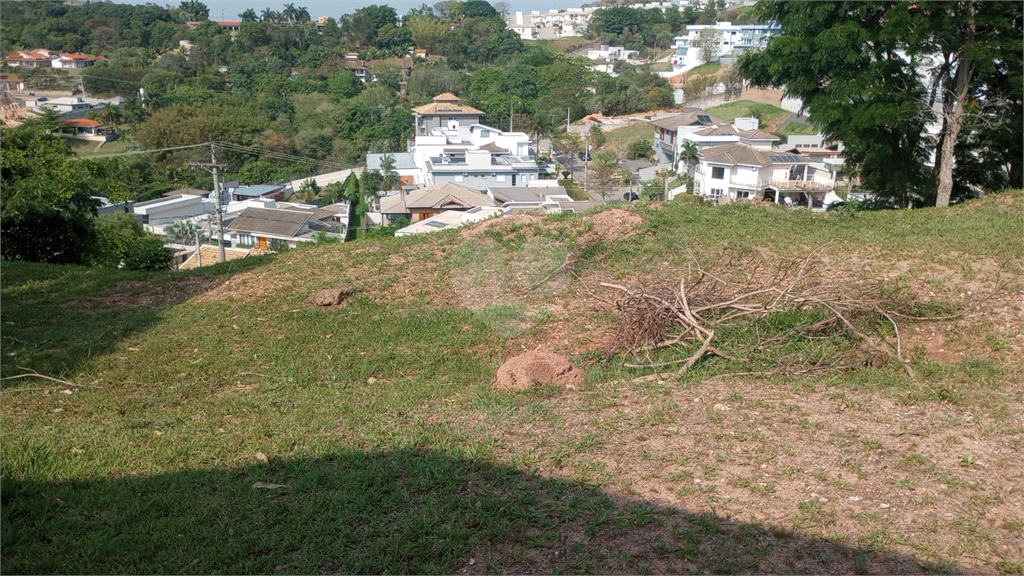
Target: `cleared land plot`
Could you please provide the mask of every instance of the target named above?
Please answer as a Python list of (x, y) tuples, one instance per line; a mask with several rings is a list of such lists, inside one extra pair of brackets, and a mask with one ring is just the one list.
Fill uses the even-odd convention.
[[(495, 572), (648, 573), (1020, 573), (1022, 555), (1022, 357), (1020, 216), (1024, 195), (1015, 191), (947, 209), (823, 215), (758, 205), (697, 206), (640, 204), (583, 215), (505, 217), (458, 231), (312, 248), (241, 260), (182, 274), (147, 274), (2, 261), (2, 450), (4, 570), (13, 573)], [(805, 272), (856, 297), (886, 297), (912, 306), (898, 321), (900, 347), (917, 374), (913, 378), (845, 332), (796, 330), (816, 308), (766, 317), (719, 333), (714, 344), (731, 357), (710, 356), (680, 376), (675, 366), (628, 368), (624, 362), (668, 362), (692, 354), (693, 346), (670, 346), (639, 356), (606, 353), (620, 327), (615, 292), (601, 282), (653, 290), (674, 286), (698, 264), (723, 279), (768, 278), (787, 262), (806, 262)], [(522, 392), (496, 392), (488, 386), (498, 366), (510, 356), (539, 347), (567, 355), (587, 376), (578, 390), (537, 388)], [(310, 293), (341, 283), (363, 289), (340, 307), (323, 310), (303, 304)], [(887, 320), (854, 318), (857, 328), (895, 345), (898, 339)], [(11, 377), (31, 369), (75, 384)], [(752, 375), (789, 362), (788, 372)]]

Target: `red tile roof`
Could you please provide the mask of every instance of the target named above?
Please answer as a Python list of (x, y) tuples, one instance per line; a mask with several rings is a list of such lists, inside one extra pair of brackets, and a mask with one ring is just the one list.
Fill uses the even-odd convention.
[(99, 127), (104, 125), (97, 121), (85, 118), (74, 118), (60, 121), (60, 124), (65, 126), (82, 127)]

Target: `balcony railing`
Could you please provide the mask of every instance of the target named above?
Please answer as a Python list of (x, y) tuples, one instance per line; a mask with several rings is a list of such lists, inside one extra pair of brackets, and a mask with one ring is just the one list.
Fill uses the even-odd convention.
[(794, 190), (807, 191), (813, 191), (828, 190), (832, 189), (831, 183), (810, 180), (806, 181), (800, 180), (786, 180), (762, 179), (757, 182), (758, 188), (762, 188), (769, 187), (784, 191)]

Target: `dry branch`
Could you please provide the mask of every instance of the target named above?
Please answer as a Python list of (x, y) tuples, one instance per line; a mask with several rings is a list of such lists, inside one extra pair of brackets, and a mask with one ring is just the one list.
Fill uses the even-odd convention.
[[(848, 295), (849, 287), (822, 281), (828, 276), (814, 264), (814, 256), (824, 249), (824, 244), (797, 261), (781, 262), (771, 270), (748, 258), (728, 262), (712, 270), (704, 269), (693, 255), (684, 276), (672, 287), (634, 287), (604, 282), (599, 286), (619, 291), (620, 295), (615, 303), (620, 319), (618, 330), (608, 348), (608, 353), (629, 352), (636, 360), (624, 366), (655, 368), (682, 364), (680, 373), (687, 371), (708, 354), (739, 361), (713, 346), (716, 330), (720, 326), (734, 326), (778, 312), (803, 309), (819, 309), (828, 312), (828, 317), (796, 325), (786, 334), (764, 341), (758, 336), (758, 346), (798, 334), (810, 341), (819, 333), (825, 338), (835, 335), (837, 329), (858, 340), (872, 353), (884, 356), (896, 362), (912, 379), (917, 375), (904, 357), (900, 328), (894, 317), (900, 315), (890, 303), (879, 297)], [(895, 330), (894, 345), (881, 334), (876, 337), (857, 326), (850, 318), (863, 318), (866, 314), (887, 320)], [(658, 362), (651, 362), (650, 353), (655, 350), (697, 345), (696, 350), (684, 357)], [(816, 371), (832, 367), (851, 368), (831, 357), (824, 366), (814, 365), (808, 370)], [(792, 374), (803, 373), (809, 359), (801, 359), (802, 365), (792, 365)], [(737, 276), (737, 270), (744, 272), (741, 281), (730, 280)], [(774, 371), (757, 371), (751, 373), (770, 374)]]

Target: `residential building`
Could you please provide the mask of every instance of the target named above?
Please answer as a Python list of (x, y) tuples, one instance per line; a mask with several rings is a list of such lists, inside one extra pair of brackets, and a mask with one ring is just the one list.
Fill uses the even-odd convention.
[(592, 60), (601, 60), (613, 63), (618, 60), (625, 60), (631, 63), (634, 63), (639, 60), (639, 51), (635, 50), (628, 50), (621, 46), (615, 47), (611, 47), (607, 45), (602, 45), (597, 49), (592, 49), (587, 51), (587, 57)]
[(100, 61), (107, 61), (105, 57), (69, 52), (61, 52), (44, 49), (36, 49), (32, 50), (22, 50), (8, 54), (3, 60), (11, 67), (30, 68), (80, 68), (91, 66)]
[(39, 113), (46, 108), (58, 113), (61, 119), (83, 118), (90, 112), (104, 110), (108, 105), (118, 107), (124, 103), (124, 98), (116, 97), (108, 99), (84, 97), (61, 97), (50, 100), (42, 99), (28, 100), (25, 105), (34, 112)]
[(370, 221), (380, 225), (389, 225), (404, 216), (414, 223), (429, 218), (447, 210), (466, 211), (476, 207), (496, 207), (494, 200), (484, 192), (453, 182), (441, 182), (409, 192), (402, 192), (378, 198), (375, 213), (368, 213)]
[(12, 91), (23, 92), (25, 88), (25, 80), (22, 78), (14, 77), (0, 76), (0, 88), (5, 91)]
[(448, 229), (458, 228), (490, 218), (503, 216), (504, 210), (499, 207), (486, 207), (478, 206), (465, 211), (455, 210), (447, 210), (399, 229), (395, 233), (395, 237), (435, 232)]
[(215, 21), (221, 29), (227, 31), (233, 35), (237, 33), (240, 29), (241, 21)]
[(549, 186), (547, 187), (493, 187), (488, 189), (487, 194), (508, 213), (533, 213), (544, 214), (566, 212), (580, 212), (599, 205), (597, 202), (583, 201), (577, 201), (570, 197), (563, 186)]
[(448, 92), (435, 97), (431, 103), (412, 109), (417, 132), (408, 143), (408, 152), (387, 154), (367, 154), (367, 170), (380, 170), (384, 155), (393, 157), (399, 177), (399, 189), (409, 191), (445, 182), (458, 183), (481, 191), (491, 186), (524, 186), (539, 179), (543, 168), (534, 159), (529, 135), (523, 132), (505, 131), (478, 123), (484, 112), (462, 103), (460, 98)]
[(106, 142), (117, 138), (117, 134), (111, 131), (109, 126), (104, 125), (97, 121), (86, 118), (70, 118), (59, 121), (59, 126), (58, 133), (61, 137), (65, 137)]
[(241, 201), (258, 198), (270, 199), (284, 201), (291, 195), (285, 184), (265, 184), (264, 185), (240, 186), (228, 189), (231, 201)]
[(149, 231), (159, 235), (163, 233), (163, 227), (178, 219), (187, 219), (214, 213), (216, 209), (215, 201), (198, 195), (183, 195), (167, 196), (134, 204), (132, 209), (139, 218), (143, 226)]
[(741, 24), (735, 25), (729, 22), (720, 22), (709, 25), (687, 25), (686, 34), (675, 38), (675, 51), (671, 61), (675, 72), (686, 71), (705, 63), (700, 40), (703, 36), (713, 35), (714, 39), (711, 61), (721, 61), (725, 64), (730, 64), (743, 53), (760, 50), (766, 47), (770, 38), (781, 34), (781, 25), (776, 23), (762, 24)]
[[(656, 157), (659, 162), (678, 162), (682, 155), (682, 149), (688, 142), (692, 142), (700, 149), (732, 143), (739, 142), (758, 148), (771, 149), (780, 138), (759, 129), (759, 120), (751, 117), (737, 117), (731, 123), (713, 116), (698, 108), (687, 108), (683, 113), (659, 119), (651, 122), (655, 129), (653, 141)], [(685, 171), (685, 167), (679, 165), (676, 170)]]
[(394, 169), (399, 177), (398, 185), (401, 190), (410, 191), (422, 186), (424, 179), (421, 175), (421, 170), (416, 164), (413, 152), (403, 152), (405, 153), (381, 154), (367, 154), (367, 163), (366, 170), (371, 171), (381, 171), (383, 156), (391, 156), (394, 160)]
[(84, 68), (95, 64), (100, 61), (107, 61), (107, 59), (101, 56), (96, 56), (78, 53), (73, 53), (61, 52), (58, 57), (51, 61), (51, 67), (59, 69)]
[(298, 191), (307, 181), (312, 181), (321, 189), (333, 183), (344, 182), (348, 179), (350, 175), (354, 174), (358, 177), (362, 176), (363, 169), (359, 167), (347, 169), (321, 174), (307, 178), (292, 180), (289, 185), (293, 191)]
[(228, 241), (232, 247), (257, 247), (261, 249), (273, 249), (277, 242), (285, 243), (291, 249), (302, 243), (315, 241), (320, 233), (343, 240), (347, 236), (351, 206), (346, 202), (335, 204), (325, 207), (287, 203), (277, 204), (273, 201), (265, 201), (264, 207), (249, 206), (235, 217), (224, 223)]
[(457, 130), (462, 126), (468, 126), (480, 123), (484, 112), (462, 103), (459, 97), (451, 93), (444, 93), (434, 97), (432, 102), (412, 109), (416, 128), (415, 136), (427, 136), (432, 134), (435, 129), (441, 129)]
[(796, 154), (779, 153), (738, 142), (704, 149), (694, 177), (694, 191), (698, 194), (718, 202), (728, 202), (746, 199), (760, 199), (788, 205), (802, 205), (811, 208), (823, 208), (826, 197), (833, 189), (836, 175), (835, 171), (816, 167), (810, 157)]

